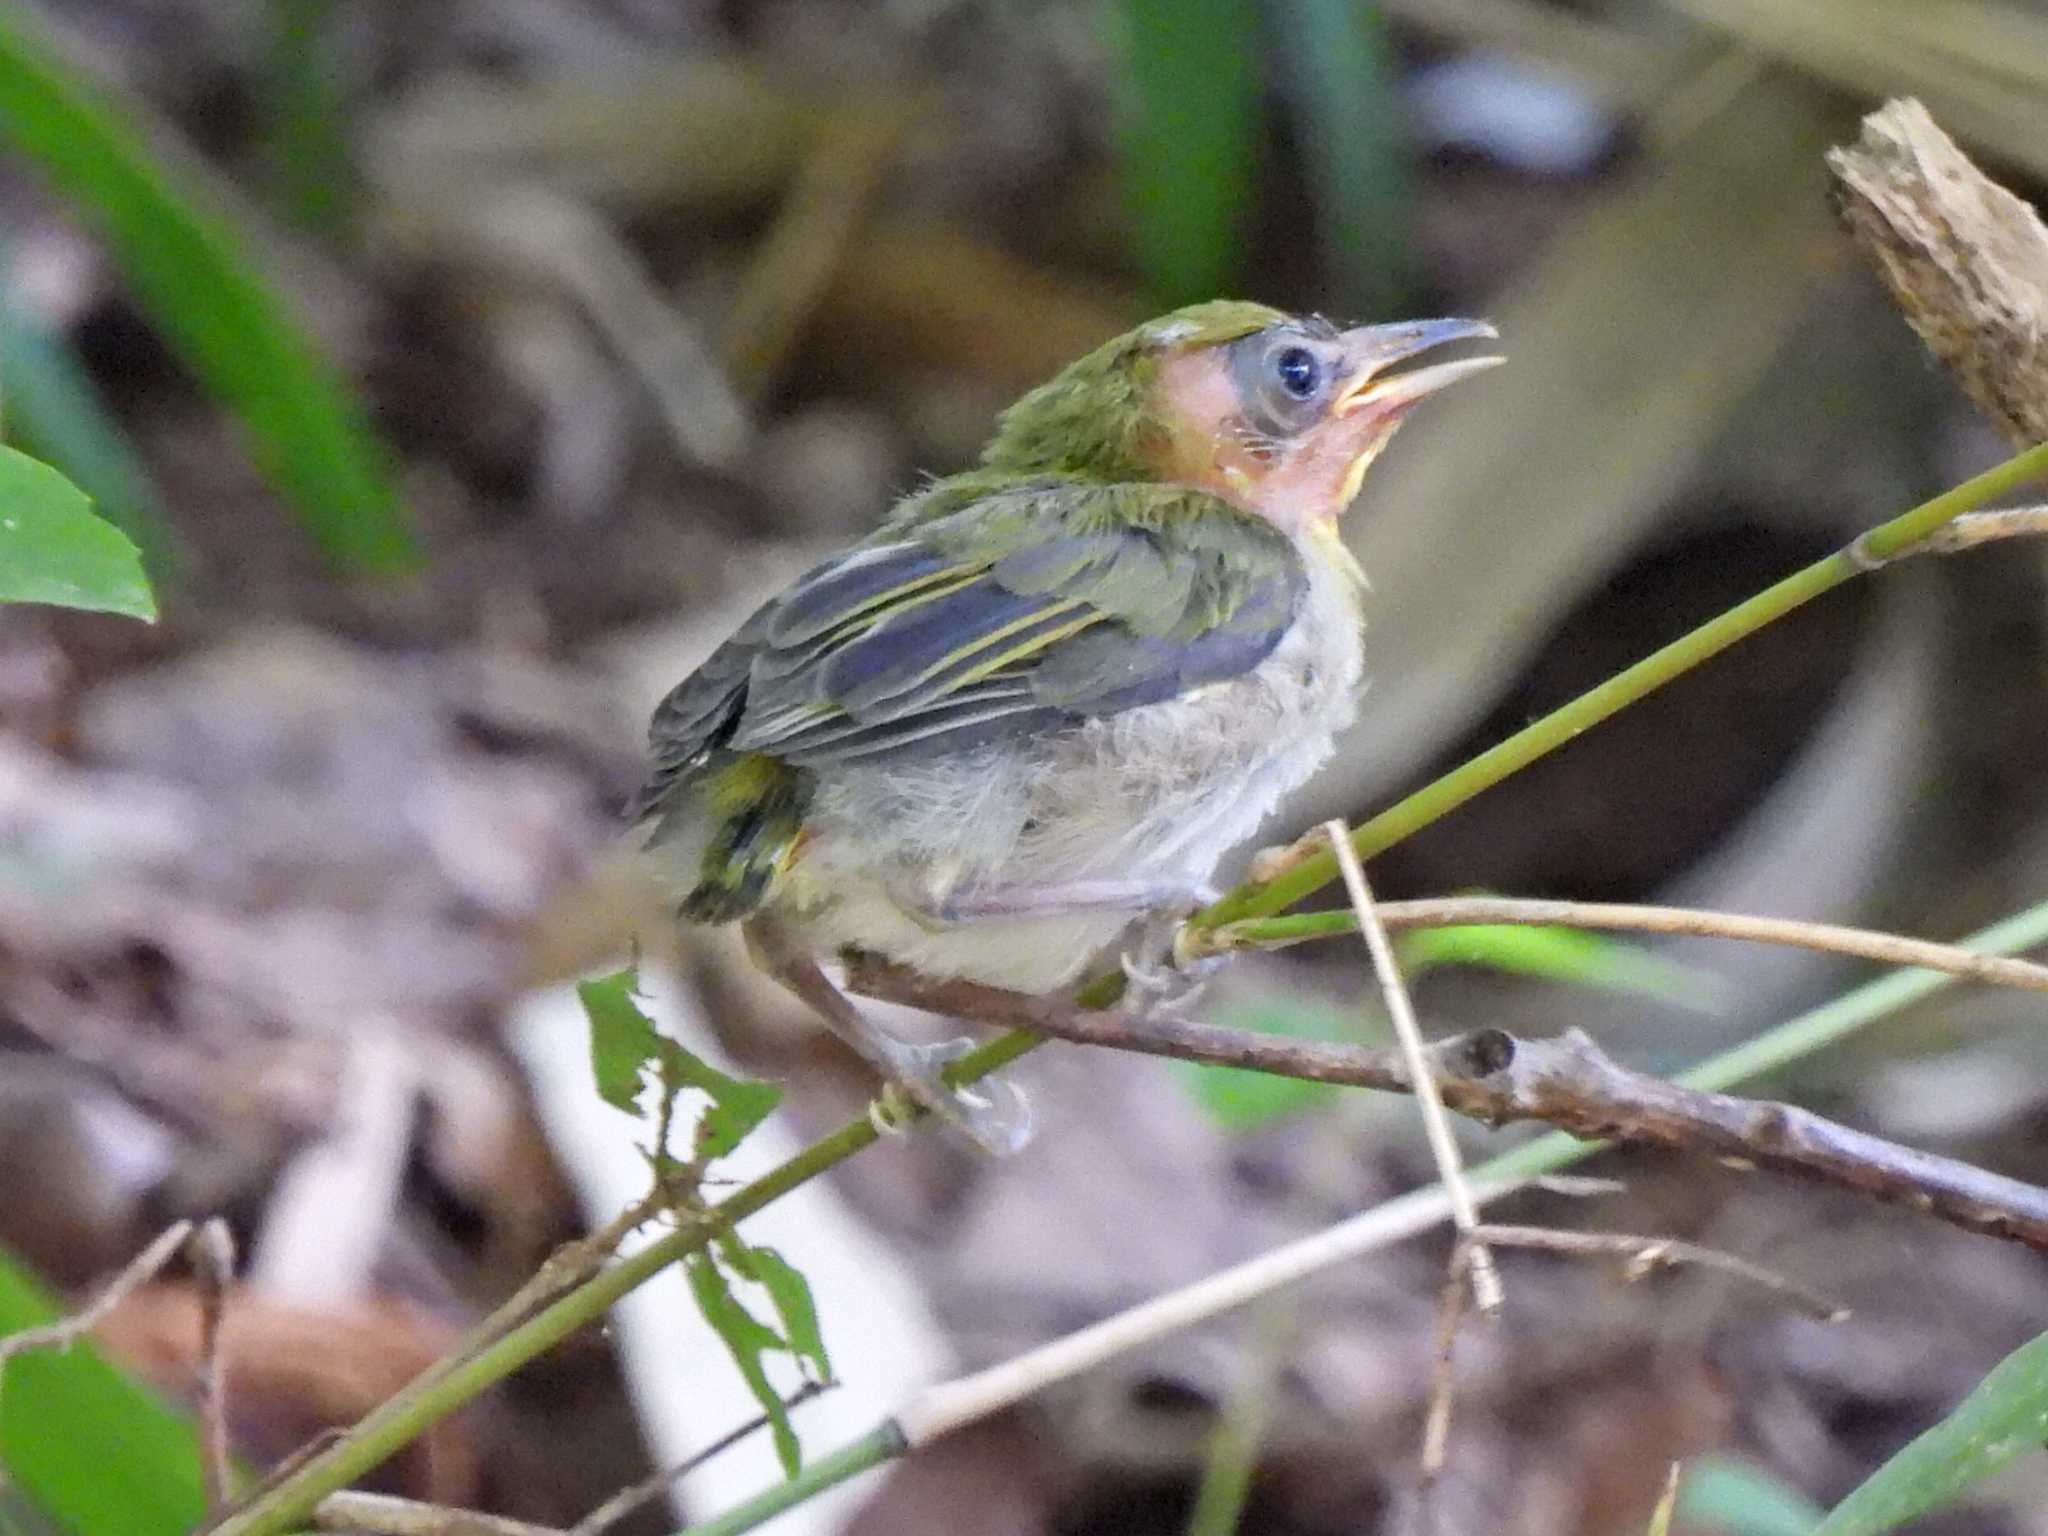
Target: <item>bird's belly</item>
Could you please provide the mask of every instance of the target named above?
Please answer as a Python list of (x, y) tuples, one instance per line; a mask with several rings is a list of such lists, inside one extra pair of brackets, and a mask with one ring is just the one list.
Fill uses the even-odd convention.
[(1306, 780), (1331, 752), (1334, 735), (1352, 719), (1361, 666), (1357, 610), (1351, 593), (1313, 582), (1301, 617), (1268, 659), (1248, 675), (1172, 700), (1090, 720), (1031, 742), (999, 744), (929, 762), (839, 769), (818, 789), (805, 850), (790, 871), (781, 902), (801, 917), (820, 949), (853, 947), (881, 954), (928, 972), (1040, 993), (1075, 980), (1138, 914), (1088, 911), (1049, 917), (991, 918), (942, 926), (907, 909), (977, 892), (1054, 889), (1077, 881), (1119, 879), (1194, 887), (1207, 883), (1223, 855), (1252, 836), (1283, 795)]

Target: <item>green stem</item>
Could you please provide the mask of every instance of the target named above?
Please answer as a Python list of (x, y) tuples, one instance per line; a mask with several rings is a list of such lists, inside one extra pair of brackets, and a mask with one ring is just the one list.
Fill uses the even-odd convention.
[[(474, 1354), (435, 1366), (359, 1423), (354, 1430), (210, 1530), (210, 1536), (280, 1536), (309, 1515), (318, 1500), (378, 1465), (425, 1429), (548, 1347), (602, 1315), (616, 1300), (669, 1264), (701, 1249), (718, 1227), (736, 1223), (867, 1146), (877, 1133), (864, 1117), (823, 1139), (715, 1207), (716, 1220), (679, 1229), (613, 1266), (502, 1335), (489, 1337), (501, 1318), (490, 1319), (478, 1331), (491, 1340)], [(1363, 857), (1380, 852), (1583, 731), (1801, 604), (1849, 580), (1873, 561), (1891, 557), (1956, 517), (2048, 471), (2048, 444), (2032, 449), (1871, 531), (1858, 541), (1865, 559), (1845, 551), (1810, 566), (1675, 642), (1355, 829), (1352, 839)], [(1201, 926), (1270, 915), (1336, 877), (1335, 859), (1325, 853), (1267, 884), (1242, 886), (1192, 920)], [(963, 1059), (947, 1076), (957, 1084), (990, 1074), (1042, 1043), (1036, 1036), (1012, 1031)], [(1084, 1006), (1108, 1006), (1121, 991), (1122, 976), (1100, 978), (1078, 994)], [(1540, 1139), (1498, 1163), (1534, 1156), (1553, 1141), (1578, 1147), (1569, 1137)], [(1927, 976), (1913, 971), (1890, 980)]]
[(834, 1453), (805, 1466), (795, 1477), (772, 1487), (726, 1513), (707, 1522), (689, 1527), (686, 1536), (734, 1536), (754, 1529), (788, 1509), (864, 1471), (902, 1455), (907, 1447), (900, 1430), (892, 1419)]
[[(703, 1249), (722, 1230), (742, 1220), (872, 1143), (879, 1135), (872, 1121), (863, 1116), (815, 1143), (715, 1206), (706, 1218), (684, 1225), (619, 1261), (525, 1320), (492, 1337), (493, 1327), (507, 1320), (493, 1317), (477, 1330), (490, 1341), (471, 1355), (434, 1366), (359, 1422), (344, 1438), (263, 1492), (255, 1501), (209, 1528), (209, 1536), (279, 1536), (309, 1519), (317, 1502), (369, 1472), (422, 1432), (541, 1353), (602, 1316), (618, 1300), (663, 1269)], [(1015, 1031), (996, 1039), (955, 1064), (946, 1077), (957, 1085), (994, 1073), (1041, 1042), (1038, 1037)]]
[[(1381, 852), (1742, 639), (1920, 541), (1964, 513), (2048, 472), (2048, 443), (2026, 451), (1866, 533), (1848, 548), (1819, 560), (1669, 644), (1355, 828), (1351, 840), (1363, 859)], [(1320, 852), (1263, 885), (1243, 885), (1190, 920), (1197, 929), (1277, 913), (1338, 878), (1334, 856)]]

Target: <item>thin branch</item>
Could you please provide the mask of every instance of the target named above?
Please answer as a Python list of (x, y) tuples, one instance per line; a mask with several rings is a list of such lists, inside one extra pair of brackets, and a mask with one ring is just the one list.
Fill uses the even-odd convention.
[[(1536, 1119), (1583, 1138), (1673, 1148), (1809, 1178), (1935, 1214), (1957, 1226), (2048, 1250), (2048, 1190), (1868, 1135), (1793, 1106), (1705, 1091), (1622, 1068), (1578, 1029), (1548, 1040), (1523, 1040), (1497, 1029), (1479, 1029), (1434, 1042), (1426, 1053), (1447, 1107), (1491, 1125)], [(1061, 1000), (1027, 996), (957, 980), (938, 982), (903, 969), (867, 962), (849, 973), (849, 986), (868, 995), (938, 1013), (1088, 1044), (1350, 1086), (1409, 1092), (1410, 1075), (1400, 1051), (1299, 1039), (1106, 1010), (1084, 1010)]]
[[(607, 1528), (667, 1493), (671, 1485), (770, 1424), (771, 1418), (765, 1412), (744, 1423), (680, 1463), (657, 1472), (612, 1496), (571, 1527), (566, 1536), (597, 1536)], [(838, 1384), (834, 1381), (808, 1381), (782, 1402), (785, 1413)]]
[(0, 1382), (4, 1382), (6, 1362), (18, 1354), (44, 1349), (67, 1350), (79, 1339), (93, 1330), (137, 1289), (154, 1278), (174, 1256), (192, 1231), (192, 1222), (182, 1220), (172, 1224), (110, 1280), (95, 1298), (73, 1315), (42, 1326), (21, 1330), (0, 1338)]
[(1341, 820), (1331, 820), (1322, 829), (1338, 861), (1357, 926), (1367, 946), (1422, 1117), (1426, 1135), (1440, 1179), (1450, 1199), (1454, 1222), (1469, 1250), (1467, 1264), (1475, 1301), (1484, 1314), (1497, 1314), (1504, 1300), (1497, 1272), (1485, 1244), (1470, 1239), (1478, 1220), (1449, 1121), (1426, 1055), (1426, 1046), (1386, 931), (1379, 920), (1366, 878)]
[[(1378, 904), (1379, 919), (1392, 931), (1486, 924), (1565, 927), (1708, 937), (1794, 947), (1940, 972), (1966, 979), (2048, 992), (2048, 966), (2025, 960), (1986, 955), (1952, 945), (1838, 925), (1666, 906), (1478, 896), (1421, 899)], [(1279, 948), (1319, 938), (1349, 935), (1355, 931), (1354, 915), (1344, 911), (1321, 911), (1237, 922), (1207, 932), (1191, 931), (1181, 945), (1181, 954), (1199, 956), (1245, 948)]]
[(214, 1216), (195, 1231), (187, 1244), (199, 1301), (199, 1341), (197, 1379), (203, 1473), (209, 1514), (223, 1510), (232, 1498), (232, 1465), (226, 1406), (228, 1388), (222, 1338), (228, 1290), (234, 1278), (237, 1260), (233, 1235), (224, 1220)]
[(1640, 1280), (1656, 1269), (1686, 1265), (1719, 1271), (1759, 1287), (1792, 1303), (1823, 1322), (1840, 1323), (1850, 1316), (1849, 1308), (1819, 1291), (1737, 1255), (1677, 1239), (1624, 1234), (1562, 1230), (1541, 1227), (1480, 1224), (1469, 1241), (1483, 1241), (1502, 1247), (1517, 1247), (1574, 1255), (1614, 1256), (1628, 1260), (1623, 1276), (1630, 1281)]

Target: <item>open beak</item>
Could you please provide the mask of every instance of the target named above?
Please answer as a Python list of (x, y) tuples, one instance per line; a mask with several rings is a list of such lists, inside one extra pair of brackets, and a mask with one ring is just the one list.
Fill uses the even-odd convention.
[(1390, 372), (1417, 355), (1455, 341), (1498, 338), (1496, 329), (1486, 322), (1462, 319), (1438, 319), (1353, 328), (1340, 334), (1350, 375), (1334, 403), (1334, 415), (1345, 416), (1368, 409), (1375, 418), (1397, 417), (1421, 399), (1462, 378), (1500, 364), (1504, 357), (1488, 354)]

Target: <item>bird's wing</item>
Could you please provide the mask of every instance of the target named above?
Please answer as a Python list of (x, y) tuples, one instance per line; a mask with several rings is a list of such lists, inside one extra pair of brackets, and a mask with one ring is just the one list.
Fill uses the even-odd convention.
[(874, 758), (911, 746), (947, 750), (1166, 699), (1249, 671), (1268, 655), (1292, 622), (1306, 578), (1299, 554), (1281, 533), (1211, 497), (1182, 487), (1041, 481), (979, 495), (962, 506), (927, 492), (936, 514), (920, 516), (918, 503), (869, 542), (822, 563), (765, 606), (657, 709), (652, 728), (657, 778), (642, 798), (649, 805), (714, 750), (764, 753), (800, 767)]

